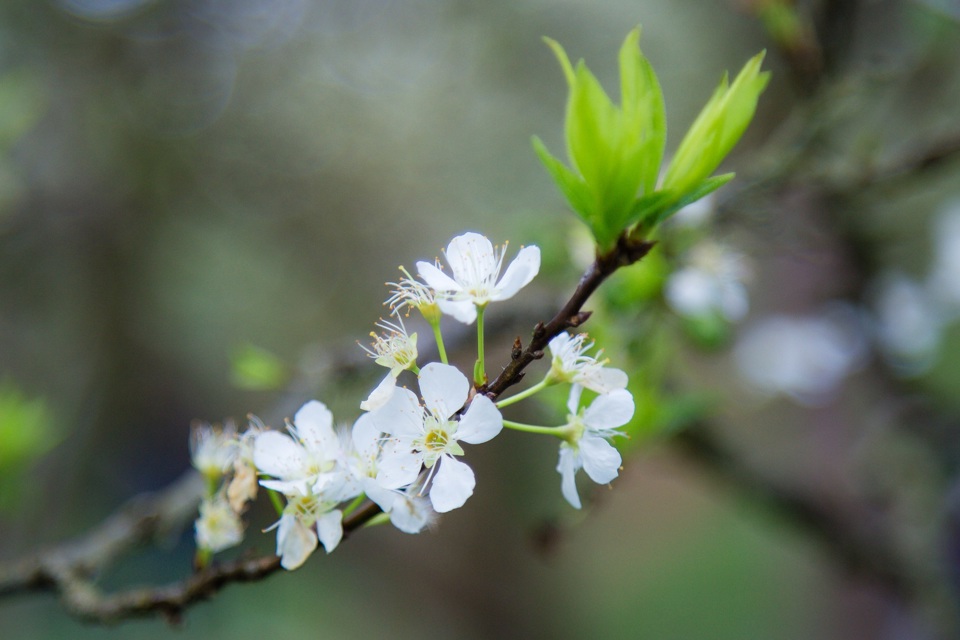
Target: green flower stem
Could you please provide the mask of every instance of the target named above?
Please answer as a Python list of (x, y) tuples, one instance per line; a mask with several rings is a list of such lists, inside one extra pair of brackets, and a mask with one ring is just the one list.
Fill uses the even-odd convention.
[(503, 427), (529, 433), (549, 435), (563, 439), (566, 439), (569, 435), (569, 430), (566, 425), (558, 427), (548, 427), (528, 425), (507, 420), (503, 420)]
[(267, 492), (272, 503), (278, 515), (282, 516), (284, 509), (284, 505), (281, 500), (279, 493), (273, 490), (268, 490)]
[(412, 371), (415, 375), (419, 376), (420, 375), (420, 371), (419, 367), (416, 366), (416, 364), (412, 364), (408, 367), (410, 371)]
[(207, 497), (212, 498), (216, 494), (219, 487), (222, 476), (220, 474), (212, 475), (205, 475), (204, 476), (206, 492)]
[(525, 390), (507, 398), (499, 401), (495, 403), (497, 408), (502, 408), (510, 405), (532, 396), (555, 383), (549, 376), (535, 385)]
[(197, 548), (194, 558), (194, 567), (198, 570), (202, 570), (208, 566), (212, 558), (213, 554), (210, 549), (202, 548)]
[(351, 513), (363, 503), (366, 498), (365, 494), (361, 493), (360, 495), (356, 497), (353, 501), (342, 510), (342, 515), (345, 517)]
[(476, 362), (474, 374), (474, 381), (477, 386), (483, 385), (486, 381), (484, 353), (484, 326), (483, 322), (484, 318), (485, 305), (476, 305), (477, 315), (477, 340), (478, 358)]
[[(429, 322), (432, 327), (440, 359), (443, 364), (448, 364), (448, 360), (440, 328), (439, 320)], [(419, 375), (419, 371), (414, 372)]]

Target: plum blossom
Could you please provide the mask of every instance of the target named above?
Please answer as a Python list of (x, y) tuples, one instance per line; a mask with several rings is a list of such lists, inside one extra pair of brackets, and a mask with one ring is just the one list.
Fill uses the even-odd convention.
[(854, 308), (842, 304), (830, 306), (819, 314), (800, 316), (778, 315), (768, 316), (747, 327), (734, 346), (734, 360), (741, 376), (751, 386), (762, 393), (772, 395), (782, 394), (803, 405), (820, 406), (832, 400), (846, 378), (861, 367), (868, 352), (867, 332), (862, 315)]
[[(605, 367), (607, 359), (599, 360), (595, 357), (585, 355), (585, 352), (593, 347), (594, 343), (585, 344), (587, 337), (586, 333), (574, 336), (562, 331), (548, 343), (552, 355), (551, 368), (548, 377), (555, 382), (574, 383), (601, 394), (626, 387), (628, 380), (626, 373), (618, 369)], [(601, 349), (596, 356), (603, 354)]]
[(336, 508), (340, 502), (358, 495), (359, 491), (351, 480), (348, 468), (343, 464), (344, 453), (339, 439), (333, 429), (332, 413), (320, 402), (311, 400), (295, 414), (293, 425), (288, 426), (289, 436), (270, 430), (257, 434), (253, 446), (253, 460), (259, 472), (276, 479), (261, 479), (260, 484), (285, 496), (287, 502), (279, 521), (274, 525), (277, 529), (277, 555), (281, 557), (281, 565), (288, 570), (300, 567), (321, 542), (328, 553), (338, 545), (342, 535), (342, 512)]
[(369, 413), (361, 416), (350, 430), (344, 430), (340, 434), (344, 441), (345, 463), (350, 473), (351, 478), (350, 482), (355, 483), (357, 495), (362, 492), (390, 516), (391, 521), (397, 528), (406, 533), (417, 533), (433, 520), (435, 515), (427, 499), (416, 494), (421, 486), (420, 478), (405, 489), (385, 488), (377, 481), (380, 453), (385, 442), (389, 442), (377, 426), (374, 417)]
[(336, 508), (337, 502), (327, 500), (309, 490), (300, 493), (300, 487), (292, 487), (286, 495), (287, 502), (280, 519), (274, 526), (277, 530), (277, 540), (276, 555), (281, 558), (281, 566), (288, 570), (293, 570), (301, 566), (317, 547), (319, 541), (328, 553), (334, 550), (342, 538), (342, 512)]
[(199, 516), (195, 524), (195, 538), (198, 547), (216, 553), (239, 544), (243, 540), (244, 528), (242, 521), (222, 495), (219, 494), (211, 498), (205, 498), (201, 503), (199, 509)]
[(750, 277), (750, 271), (743, 256), (721, 244), (713, 242), (703, 242), (691, 251), (688, 265), (672, 274), (666, 283), (665, 294), (667, 302), (676, 313), (689, 318), (698, 318), (718, 313), (729, 322), (738, 322), (746, 316), (749, 306), (748, 294), (744, 282)]
[(535, 246), (523, 247), (498, 281), (504, 257), (503, 249), (494, 247), (486, 237), (476, 233), (469, 232), (452, 239), (444, 253), (452, 272), (452, 277), (447, 275), (436, 265), (421, 261), (417, 263), (418, 274), (436, 293), (440, 310), (466, 324), (472, 324), (476, 319), (478, 307), (483, 307), (490, 302), (509, 299), (537, 275), (540, 265), (540, 249)]
[(209, 481), (216, 482), (220, 480), (223, 475), (229, 471), (237, 454), (237, 433), (233, 424), (227, 423), (223, 428), (215, 427), (207, 423), (203, 423), (192, 426), (190, 444), (192, 465)]
[(466, 377), (454, 367), (438, 363), (430, 363), (420, 371), (420, 385), (423, 407), (413, 392), (399, 387), (385, 406), (370, 414), (380, 430), (393, 437), (384, 443), (376, 479), (384, 488), (397, 489), (415, 483), (423, 466), (428, 469), (429, 498), (435, 511), (442, 513), (462, 506), (474, 491), (476, 477), (468, 465), (455, 458), (464, 454), (460, 442), (479, 444), (494, 438), (502, 430), (502, 417), (492, 401), (481, 395), (475, 397), (459, 421), (451, 418), (467, 401), (471, 385)]
[(262, 422), (252, 416), (246, 430), (238, 436), (236, 443), (236, 453), (233, 463), (233, 474), (226, 488), (226, 496), (231, 507), (238, 515), (246, 509), (248, 503), (256, 498), (259, 486), (256, 469), (253, 459), (253, 449), (256, 438), (264, 429)]
[(295, 415), (293, 424), (288, 426), (289, 436), (275, 431), (266, 431), (257, 435), (253, 447), (253, 461), (260, 473), (272, 476), (276, 480), (260, 480), (263, 486), (288, 495), (292, 493), (303, 495), (319, 492), (346, 500), (339, 494), (347, 477), (342, 467), (337, 464), (341, 456), (340, 442), (333, 429), (333, 417), (325, 405), (318, 401), (311, 401), (302, 406)]
[(385, 404), (393, 394), (397, 378), (401, 372), (407, 369), (415, 369), (418, 354), (417, 347), (417, 333), (408, 334), (401, 319), (398, 324), (382, 320), (378, 324), (385, 332), (379, 336), (374, 333), (369, 334), (375, 339), (370, 348), (363, 347), (370, 357), (374, 358), (376, 363), (391, 370), (388, 374), (360, 406), (364, 411), (371, 411)]
[(614, 436), (623, 434), (615, 429), (626, 424), (632, 418), (635, 407), (632, 395), (626, 389), (617, 389), (599, 396), (584, 410), (578, 410), (582, 387), (574, 384), (568, 400), (569, 421), (567, 427), (572, 434), (560, 446), (557, 470), (561, 475), (561, 493), (573, 507), (580, 509), (581, 505), (575, 482), (576, 472), (582, 467), (593, 481), (599, 484), (607, 484), (617, 477), (622, 459), (616, 448), (609, 442)]

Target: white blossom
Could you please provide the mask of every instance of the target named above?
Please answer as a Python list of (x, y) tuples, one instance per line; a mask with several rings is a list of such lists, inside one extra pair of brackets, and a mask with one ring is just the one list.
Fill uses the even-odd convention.
[(391, 517), (392, 524), (405, 533), (417, 533), (433, 520), (435, 516), (427, 498), (417, 494), (422, 485), (419, 479), (404, 489), (386, 488), (377, 480), (380, 456), (384, 443), (391, 441), (378, 428), (374, 417), (369, 413), (361, 416), (354, 425), (352, 429), (341, 432), (341, 438), (344, 442), (345, 460), (351, 476), (351, 482), (356, 483), (358, 495), (361, 491)]
[(749, 306), (749, 298), (744, 283), (750, 275), (745, 258), (740, 254), (718, 243), (703, 242), (691, 251), (688, 265), (672, 274), (668, 279), (665, 288), (665, 296), (668, 304), (675, 312), (685, 317), (698, 318), (718, 313), (730, 322), (740, 321), (746, 316)]
[(286, 496), (287, 502), (280, 519), (274, 526), (277, 530), (277, 544), (276, 553), (281, 559), (281, 567), (291, 571), (302, 565), (318, 546), (318, 539), (328, 553), (334, 550), (342, 538), (342, 512), (335, 508), (338, 503), (324, 499), (310, 491), (301, 493), (297, 487), (293, 487)]
[(888, 273), (881, 277), (877, 285), (874, 305), (877, 325), (876, 337), (883, 354), (899, 372), (909, 375), (916, 375), (929, 369), (934, 363), (939, 353), (944, 325), (944, 314), (925, 288), (902, 273)]
[[(605, 367), (607, 359), (600, 360), (584, 354), (594, 346), (593, 342), (586, 344), (587, 334), (579, 334), (575, 336), (562, 332), (553, 338), (548, 345), (552, 355), (550, 377), (557, 382), (574, 383), (601, 394), (626, 387), (628, 380), (626, 373), (618, 369)], [(597, 355), (603, 354), (601, 349)]]
[(537, 246), (524, 247), (499, 279), (504, 256), (503, 249), (495, 248), (487, 238), (477, 233), (466, 233), (452, 239), (444, 253), (452, 272), (452, 277), (447, 275), (436, 265), (421, 261), (417, 263), (418, 274), (437, 294), (437, 303), (443, 312), (466, 324), (474, 323), (477, 314), (476, 307), (482, 307), (490, 302), (509, 299), (537, 275), (540, 265), (540, 252)]
[(635, 407), (632, 395), (626, 389), (619, 389), (597, 396), (586, 410), (578, 410), (582, 387), (573, 385), (568, 401), (568, 427), (574, 432), (569, 441), (565, 440), (560, 446), (557, 470), (561, 475), (561, 488), (563, 496), (576, 509), (582, 508), (575, 482), (576, 472), (582, 468), (593, 481), (599, 484), (607, 484), (617, 477), (622, 461), (621, 455), (609, 441), (616, 435), (623, 435), (615, 429), (626, 424), (633, 416)]
[(754, 324), (744, 331), (734, 348), (734, 357), (741, 376), (756, 389), (769, 394), (783, 394), (804, 405), (819, 405), (830, 399), (844, 379), (859, 367), (867, 352), (867, 341), (862, 319), (854, 309), (839, 305), (821, 314), (805, 316), (772, 315)]
[(206, 423), (192, 426), (190, 443), (192, 464), (206, 479), (219, 480), (225, 473), (229, 471), (238, 452), (236, 428), (229, 422), (222, 429)]
[(204, 498), (199, 507), (199, 516), (195, 524), (195, 538), (198, 547), (215, 553), (237, 545), (242, 541), (244, 533), (244, 526), (236, 512), (220, 494), (210, 498)]
[(464, 454), (460, 442), (479, 444), (494, 438), (502, 430), (502, 417), (492, 401), (484, 396), (476, 396), (459, 421), (451, 418), (467, 401), (470, 388), (468, 379), (454, 367), (438, 363), (430, 363), (420, 371), (420, 388), (424, 403), (423, 407), (414, 393), (406, 389), (398, 389), (387, 404), (369, 415), (375, 420), (378, 429), (393, 437), (384, 444), (377, 477), (383, 487), (396, 489), (415, 483), (423, 466), (429, 470), (429, 496), (434, 509), (441, 513), (460, 507), (472, 495), (475, 485), (475, 476), (469, 466), (455, 458)]
[(256, 438), (263, 430), (263, 426), (256, 417), (251, 417), (250, 423), (245, 431), (237, 437), (236, 455), (233, 462), (233, 475), (226, 488), (226, 495), (231, 508), (238, 514), (244, 511), (248, 503), (256, 498), (259, 486), (256, 468), (253, 459), (253, 449)]
[(325, 405), (318, 401), (310, 401), (299, 409), (294, 418), (293, 425), (288, 426), (289, 436), (273, 431), (265, 431), (256, 436), (253, 449), (253, 461), (260, 473), (272, 476), (275, 480), (261, 480), (261, 485), (285, 494), (311, 495), (318, 492), (332, 499), (347, 499), (343, 490), (347, 475), (342, 466), (338, 464), (342, 456), (340, 443), (333, 429), (332, 415)]
[(938, 304), (944, 315), (955, 318), (960, 312), (960, 200), (955, 200), (948, 203), (937, 217), (933, 231), (933, 261), (928, 281), (928, 287), (931, 296)]
[(381, 320), (378, 324), (385, 332), (379, 336), (374, 333), (369, 334), (375, 339), (370, 348), (363, 347), (371, 357), (375, 358), (376, 363), (389, 369), (389, 373), (360, 405), (362, 410), (371, 411), (384, 405), (392, 396), (396, 383), (396, 379), (402, 371), (415, 367), (418, 355), (417, 346), (417, 334), (408, 334), (401, 320), (398, 319), (399, 324)]

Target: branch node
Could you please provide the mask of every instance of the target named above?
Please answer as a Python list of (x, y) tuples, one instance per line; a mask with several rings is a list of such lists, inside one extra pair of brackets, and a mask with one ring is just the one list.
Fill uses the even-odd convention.
[(578, 327), (589, 319), (592, 315), (592, 311), (582, 311), (569, 318), (567, 322), (569, 328), (574, 328)]
[(546, 332), (545, 324), (541, 321), (536, 324), (536, 325), (533, 331), (533, 338), (535, 341), (543, 338)]

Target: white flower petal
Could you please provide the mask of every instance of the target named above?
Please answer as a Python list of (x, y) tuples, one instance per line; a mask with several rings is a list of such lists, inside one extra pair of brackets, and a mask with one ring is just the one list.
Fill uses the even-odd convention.
[(541, 258), (539, 248), (535, 246), (530, 246), (522, 249), (510, 265), (497, 285), (492, 296), (492, 300), (504, 300), (510, 298), (531, 281), (539, 272)]
[(304, 449), (289, 437), (276, 431), (265, 431), (257, 434), (253, 448), (253, 458), (254, 464), (260, 473), (281, 478), (287, 478), (299, 476), (302, 472), (304, 464)]
[(363, 479), (363, 489), (366, 496), (380, 507), (383, 512), (390, 513), (394, 506), (394, 504), (400, 495), (396, 490), (385, 488), (375, 478), (368, 478)]
[(478, 444), (489, 441), (501, 432), (503, 424), (501, 414), (494, 404), (487, 396), (477, 395), (472, 401), (469, 407), (459, 423), (455, 436), (457, 440), (473, 444)]
[(498, 267), (493, 245), (484, 235), (468, 232), (452, 239), (445, 253), (446, 260), (450, 264), (454, 279), (459, 283), (483, 281), (490, 275), (495, 273)]
[(428, 286), (438, 292), (451, 292), (460, 291), (462, 287), (453, 279), (448, 276), (436, 266), (430, 263), (420, 260), (417, 264), (418, 273)]
[(561, 489), (564, 497), (575, 509), (581, 509), (581, 504), (576, 487), (575, 478), (576, 471), (579, 467), (577, 457), (577, 453), (566, 443), (561, 443), (559, 451), (559, 458), (556, 470), (561, 474)]
[(586, 376), (578, 377), (576, 380), (586, 388), (601, 394), (606, 394), (619, 389), (624, 389), (628, 383), (628, 377), (626, 373), (620, 369), (608, 368), (604, 367), (592, 371)]
[(297, 433), (309, 449), (326, 453), (336, 451), (339, 443), (333, 428), (333, 415), (322, 402), (314, 400), (303, 405), (294, 416), (294, 423)]
[(595, 482), (599, 484), (607, 484), (617, 477), (622, 461), (621, 455), (609, 442), (598, 436), (584, 435), (579, 442), (580, 455), (583, 467), (588, 476)]
[(430, 497), (434, 510), (440, 513), (445, 513), (462, 506), (473, 493), (475, 486), (475, 477), (471, 468), (466, 464), (447, 455), (439, 462), (440, 466), (433, 478), (430, 493)]
[(301, 566), (317, 547), (318, 543), (317, 537), (312, 530), (303, 525), (301, 521), (291, 514), (286, 514), (281, 517), (277, 533), (277, 549), (276, 553), (281, 559), (281, 566), (288, 570), (293, 570)]
[(273, 490), (288, 496), (302, 495), (308, 493), (313, 483), (314, 478), (305, 478), (287, 481), (281, 480), (268, 480), (266, 479), (260, 480), (260, 485), (268, 489)]
[(421, 369), (419, 378), (421, 395), (428, 410), (435, 415), (441, 418), (447, 418), (462, 407), (467, 399), (470, 387), (469, 381), (459, 370), (452, 366), (439, 363), (429, 363)]
[(558, 355), (566, 351), (568, 345), (573, 338), (568, 332), (562, 331), (549, 341), (548, 346), (552, 355)]
[(379, 448), (379, 445), (382, 433), (378, 425), (376, 420), (372, 418), (370, 414), (363, 414), (355, 423), (351, 430), (351, 438), (354, 448), (359, 456), (363, 459), (368, 459), (373, 457)]
[(339, 510), (333, 510), (319, 516), (316, 522), (317, 532), (317, 536), (328, 554), (337, 547), (343, 536), (342, 519), (342, 512)]
[(384, 406), (392, 397), (397, 386), (395, 377), (392, 372), (384, 378), (365, 400), (360, 403), (360, 408), (365, 411), (373, 411)]
[(580, 400), (582, 395), (583, 387), (579, 384), (572, 384), (567, 403), (567, 408), (569, 413), (574, 416), (578, 414)]
[(424, 418), (423, 411), (418, 398), (412, 391), (404, 388), (397, 388), (392, 396), (384, 406), (369, 414), (380, 431), (399, 438), (412, 439), (423, 433)]
[(442, 313), (453, 317), (460, 322), (468, 325), (475, 322), (477, 315), (476, 306), (472, 300), (453, 301), (440, 299), (437, 304)]
[(588, 428), (602, 430), (615, 428), (624, 425), (632, 418), (635, 408), (634, 401), (632, 395), (624, 389), (619, 389), (606, 394), (598, 396), (585, 411), (583, 419), (584, 423)]
[(420, 472), (423, 462), (423, 454), (410, 451), (398, 444), (393, 447), (385, 447), (378, 467), (377, 482), (387, 488), (398, 488), (408, 485), (414, 481)]
[(413, 534), (419, 533), (430, 521), (432, 513), (428, 500), (410, 495), (399, 494), (390, 513), (391, 524), (404, 533)]

